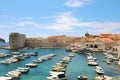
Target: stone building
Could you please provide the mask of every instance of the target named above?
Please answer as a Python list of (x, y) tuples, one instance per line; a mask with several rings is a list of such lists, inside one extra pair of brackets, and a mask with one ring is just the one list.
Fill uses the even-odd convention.
[(15, 33), (11, 33), (9, 36), (9, 45), (11, 49), (16, 49), (23, 48), (25, 46), (26, 36), (23, 34)]
[(91, 35), (88, 33), (86, 33), (85, 36), (82, 41), (81, 44), (83, 47), (87, 47), (92, 49), (95, 50), (100, 51), (104, 51), (110, 49), (112, 49), (114, 45), (115, 47), (116, 43), (116, 42), (110, 38), (112, 34), (105, 34), (95, 35)]

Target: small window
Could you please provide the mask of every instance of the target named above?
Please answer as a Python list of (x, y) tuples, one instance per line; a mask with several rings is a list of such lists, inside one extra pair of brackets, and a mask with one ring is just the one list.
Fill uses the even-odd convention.
[(14, 41), (11, 42), (14, 43)]

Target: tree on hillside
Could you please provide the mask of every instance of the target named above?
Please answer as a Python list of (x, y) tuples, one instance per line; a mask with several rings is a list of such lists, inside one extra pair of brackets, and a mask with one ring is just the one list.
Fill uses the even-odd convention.
[(5, 40), (1, 38), (0, 39), (0, 43), (5, 43)]

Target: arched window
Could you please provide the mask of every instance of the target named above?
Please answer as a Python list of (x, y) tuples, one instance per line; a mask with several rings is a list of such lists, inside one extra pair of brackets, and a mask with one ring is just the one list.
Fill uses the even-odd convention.
[(112, 47), (109, 47), (110, 50)]
[(115, 51), (115, 48), (113, 48), (113, 51)]
[(91, 43), (90, 47), (93, 48), (93, 45)]
[(88, 44), (85, 45), (88, 46)]
[(94, 45), (94, 48), (98, 48), (98, 45)]

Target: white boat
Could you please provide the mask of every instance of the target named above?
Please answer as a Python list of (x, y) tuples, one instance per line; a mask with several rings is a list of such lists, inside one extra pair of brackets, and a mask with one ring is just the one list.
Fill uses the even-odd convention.
[(87, 56), (92, 56), (92, 54), (90, 53), (86, 53)]
[(107, 54), (109, 53), (104, 53), (105, 56), (109, 55)]
[(27, 68), (17, 67), (19, 68), (15, 70), (22, 73), (26, 73), (29, 72), (29, 68)]
[(48, 58), (44, 56), (43, 56), (39, 58), (40, 60), (44, 61), (48, 60)]
[(33, 60), (33, 62), (38, 63), (44, 62), (40, 59), (36, 59), (38, 60)]
[(105, 74), (104, 73), (103, 69), (99, 66), (96, 66), (95, 70), (96, 72), (97, 73), (101, 75), (101, 74)]
[(16, 55), (20, 54), (20, 52), (15, 51), (13, 52), (10, 53)]
[(67, 56), (72, 57), (76, 56), (75, 55), (74, 53), (71, 53)]
[(103, 59), (103, 62), (106, 62), (106, 59)]
[(91, 60), (96, 60), (96, 58), (92, 56), (87, 56), (88, 61), (89, 60), (93, 59)]
[(92, 79), (94, 80), (114, 80), (113, 77), (108, 76), (104, 75), (100, 75), (102, 76), (98, 76), (94, 78)]
[(77, 76), (78, 80), (87, 80), (88, 78), (88, 76), (78, 76), (78, 78)]
[(61, 63), (56, 63), (56, 65), (63, 67), (67, 67), (67, 64), (63, 63), (59, 62)]
[(20, 75), (21, 73), (22, 72), (15, 71), (9, 71), (8, 74), (14, 74), (17, 75), (15, 74)]
[(52, 76), (56, 74), (64, 74), (64, 72), (58, 72), (50, 71), (49, 74), (50, 72), (50, 76)]
[(38, 65), (34, 63), (29, 63), (24, 65), (27, 65), (25, 66), (32, 67), (36, 67)]
[(107, 64), (111, 64), (110, 60), (108, 58), (106, 61)]
[(93, 61), (88, 61), (88, 65), (93, 66), (97, 66), (99, 64), (97, 62)]
[(70, 62), (72, 58), (68, 56), (65, 57), (61, 60), (66, 61)]
[(0, 58), (7, 57), (8, 55), (4, 53), (0, 53)]
[(65, 67), (59, 66), (61, 65), (55, 65), (57, 66), (52, 66), (52, 71), (63, 72), (67, 71), (66, 70)]
[(12, 80), (12, 77), (0, 76), (0, 80)]
[(10, 58), (10, 61), (13, 63), (18, 62), (18, 59), (16, 58)]
[(38, 54), (38, 52), (34, 52), (29, 54), (32, 56), (37, 56)]
[(52, 75), (48, 77), (47, 76), (47, 80), (67, 80), (67, 76), (66, 78), (65, 73), (61, 72), (55, 72), (50, 74)]
[(56, 56), (56, 54), (49, 54), (49, 56), (54, 57), (52, 56)]
[(20, 76), (21, 72), (15, 71), (11, 71), (7, 73), (6, 76), (14, 78), (20, 78)]
[(9, 64), (13, 63), (9, 60), (5, 60), (1, 61), (1, 64)]

